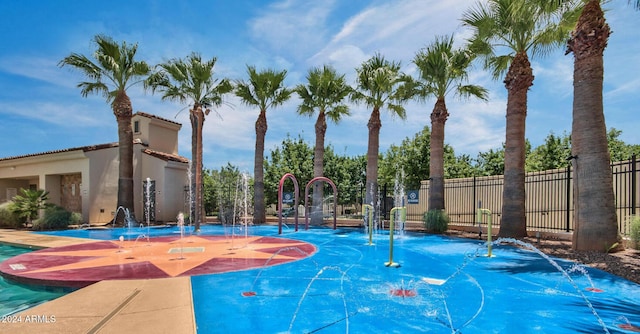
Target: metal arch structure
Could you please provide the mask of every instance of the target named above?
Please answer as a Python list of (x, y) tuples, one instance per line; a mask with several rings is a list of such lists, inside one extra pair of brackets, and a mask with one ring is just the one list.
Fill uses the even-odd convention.
[(278, 194), (278, 209), (279, 207), (278, 216), (278, 234), (282, 234), (282, 219), (283, 189), (284, 183), (287, 179), (291, 179), (294, 184), (294, 211), (295, 231), (298, 231), (298, 213), (299, 193), (299, 189), (298, 182), (294, 175), (290, 173), (286, 173), (279, 181)]
[(334, 206), (333, 213), (333, 229), (335, 230), (337, 226), (337, 207), (338, 195), (337, 188), (334, 182), (328, 178), (320, 176), (314, 178), (306, 185), (305, 190), (305, 230), (308, 229), (309, 223), (309, 209), (307, 205), (309, 194), (309, 190), (310, 186), (314, 184), (315, 182), (322, 181), (326, 182), (330, 184), (333, 190), (334, 195), (333, 196), (333, 202)]

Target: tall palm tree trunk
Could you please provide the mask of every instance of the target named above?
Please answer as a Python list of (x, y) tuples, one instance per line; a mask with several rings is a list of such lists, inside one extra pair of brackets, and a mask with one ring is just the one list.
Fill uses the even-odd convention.
[[(325, 136), (327, 127), (325, 114), (322, 110), (319, 112), (315, 127), (316, 139), (314, 151), (314, 165), (313, 169), (314, 173), (314, 177), (319, 177), (323, 176), (324, 146)], [(323, 221), (323, 182), (316, 182), (314, 186), (312, 203), (313, 209), (311, 219), (312, 225), (321, 225)]]
[(262, 109), (255, 124), (256, 136), (256, 141), (254, 163), (254, 208), (253, 219), (255, 224), (262, 224), (266, 222), (265, 204), (264, 181), (264, 170), (263, 166), (264, 162), (264, 146), (266, 133), (268, 129), (266, 115), (266, 110)]
[(197, 165), (197, 129), (198, 123), (194, 111), (191, 109), (189, 114), (192, 132), (191, 137), (191, 167), (189, 171), (190, 175), (190, 194), (189, 213), (189, 217), (190, 221), (196, 229), (199, 224), (196, 213), (196, 207), (197, 199), (196, 201), (197, 187), (196, 175)]
[(598, 1), (590, 1), (583, 10), (568, 45), (568, 52), (574, 53), (574, 92), (572, 134), (571, 138), (574, 171), (575, 226), (573, 236), (573, 246), (574, 250), (606, 251), (618, 241), (617, 224), (609, 153), (608, 149), (605, 120), (603, 110), (603, 53), (611, 32), (606, 22)]
[(430, 159), (429, 163), (430, 171), (430, 175), (428, 209), (433, 210), (435, 209), (440, 210), (445, 210), (444, 191), (444, 137), (445, 123), (449, 114), (448, 114), (444, 98), (438, 98), (431, 116), (431, 122), (432, 128), (430, 142)]
[(372, 205), (374, 208), (374, 220), (376, 220), (378, 214), (375, 209), (378, 201), (378, 184), (377, 180), (378, 174), (379, 135), (382, 124), (380, 118), (380, 111), (378, 107), (374, 107), (368, 123), (368, 141), (367, 156), (366, 175), (365, 204)]
[[(119, 171), (118, 186), (117, 207), (122, 207), (130, 210), (131, 213), (134, 213), (134, 203), (133, 164), (133, 134), (131, 122), (132, 118), (132, 107), (131, 102), (125, 91), (122, 90), (117, 93), (112, 105), (118, 126), (119, 154)], [(124, 216), (120, 217), (116, 217), (116, 220), (124, 222)]]
[(534, 78), (529, 60), (525, 52), (518, 52), (514, 58), (504, 81), (508, 93), (506, 121), (505, 162), (503, 196), (502, 218), (500, 226), (500, 237), (526, 237), (525, 195), (525, 129), (527, 105), (527, 91), (532, 86)]
[(195, 222), (195, 229), (197, 232), (200, 228), (200, 224), (204, 222), (206, 215), (204, 211), (203, 192), (203, 152), (202, 133), (204, 122), (204, 115), (201, 106), (197, 106), (194, 111), (195, 121), (196, 126), (195, 129), (195, 159), (194, 163), (195, 167), (195, 205), (194, 205), (196, 221)]

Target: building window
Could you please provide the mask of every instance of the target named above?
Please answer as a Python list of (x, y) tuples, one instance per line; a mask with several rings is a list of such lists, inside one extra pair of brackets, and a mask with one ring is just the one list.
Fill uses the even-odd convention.
[(134, 121), (134, 133), (139, 133), (140, 131), (139, 121)]

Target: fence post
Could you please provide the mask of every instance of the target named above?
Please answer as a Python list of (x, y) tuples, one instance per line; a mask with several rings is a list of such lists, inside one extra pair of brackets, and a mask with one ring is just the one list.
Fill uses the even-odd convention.
[(571, 187), (571, 163), (567, 166), (566, 177), (566, 232), (570, 232), (570, 221), (571, 201), (571, 192), (572, 194)]
[[(472, 189), (473, 196), (472, 204), (473, 210), (473, 217), (476, 217), (476, 205), (475, 207), (476, 201), (476, 177), (474, 174), (473, 179), (473, 184), (472, 182), (473, 191)], [(475, 219), (474, 222), (475, 224)]]
[(636, 156), (634, 153), (632, 156), (632, 175), (631, 180), (632, 178), (631, 185), (632, 189), (631, 190), (631, 214), (634, 215), (636, 214), (636, 199), (637, 201), (636, 194), (636, 185), (637, 179), (636, 172), (637, 174), (636, 163)]

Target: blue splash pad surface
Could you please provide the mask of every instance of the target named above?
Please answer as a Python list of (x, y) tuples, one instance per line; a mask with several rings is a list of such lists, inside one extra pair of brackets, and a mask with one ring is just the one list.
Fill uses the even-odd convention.
[[(384, 264), (389, 261), (389, 236), (384, 234), (374, 235), (374, 245), (368, 245), (368, 236), (356, 230), (313, 229), (282, 233), (283, 237), (302, 240), (315, 244), (319, 251), (311, 257), (294, 263), (259, 269), (230, 273), (192, 277), (195, 315), (199, 333), (414, 333), (418, 332), (447, 333), (630, 333), (618, 326), (626, 324), (640, 325), (640, 285), (596, 269), (570, 270), (576, 263), (552, 258), (568, 275), (561, 272), (546, 259), (535, 252), (505, 245), (493, 246), (493, 257), (487, 258), (487, 248), (479, 241), (418, 234), (395, 237), (393, 259), (400, 267), (388, 267)], [(277, 228), (260, 227), (249, 230), (251, 234), (277, 235)]]
[[(282, 237), (310, 242), (318, 248), (318, 252), (309, 258), (292, 263), (258, 269), (211, 275), (195, 276), (191, 278), (196, 321), (199, 333), (421, 333), (632, 333), (619, 326), (629, 324), (640, 326), (640, 285), (596, 269), (581, 266), (582, 270), (573, 270), (574, 262), (557, 259), (551, 259), (569, 274), (565, 274), (536, 252), (507, 245), (493, 246), (493, 257), (488, 258), (486, 245), (480, 241), (419, 234), (395, 235), (393, 261), (400, 267), (384, 266), (389, 260), (389, 237), (386, 233), (373, 235), (373, 246), (361, 229), (315, 229), (294, 231), (285, 227)], [(142, 235), (157, 236), (180, 234), (180, 229), (174, 226), (161, 228), (122, 228), (99, 230), (72, 230), (41, 233), (104, 240), (115, 240), (122, 236), (130, 241)], [(220, 226), (203, 225), (200, 233), (210, 235), (224, 235), (241, 239), (245, 234), (277, 236), (278, 227), (270, 226), (224, 228)], [(191, 229), (187, 228), (182, 232), (188, 235)]]

